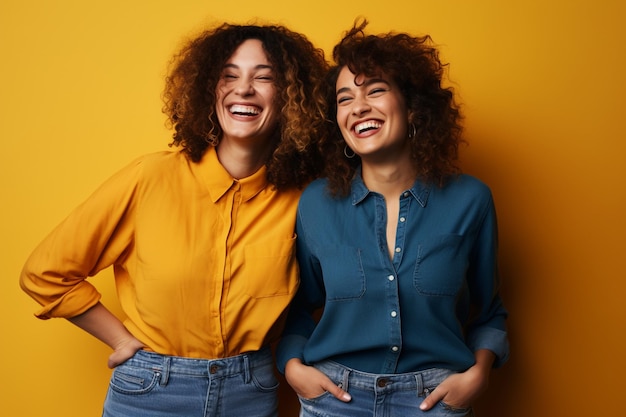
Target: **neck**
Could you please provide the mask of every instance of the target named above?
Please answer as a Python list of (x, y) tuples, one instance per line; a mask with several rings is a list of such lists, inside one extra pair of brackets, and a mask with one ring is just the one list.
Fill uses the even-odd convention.
[(363, 180), (368, 189), (381, 194), (387, 198), (396, 198), (404, 191), (410, 188), (414, 184), (416, 177), (415, 171), (408, 158), (404, 163), (400, 161), (388, 164), (369, 164), (363, 161), (362, 170), (362, 174)]
[(216, 153), (221, 164), (232, 177), (236, 179), (245, 178), (253, 174), (261, 168), (266, 162), (271, 150), (270, 146), (260, 147), (255, 147), (247, 145), (241, 145), (228, 141), (222, 141), (216, 148)]

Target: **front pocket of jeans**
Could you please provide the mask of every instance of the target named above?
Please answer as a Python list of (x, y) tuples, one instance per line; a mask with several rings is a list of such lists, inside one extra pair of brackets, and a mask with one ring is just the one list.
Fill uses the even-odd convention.
[(461, 416), (465, 416), (472, 409), (470, 408), (460, 408), (449, 405), (442, 401), (440, 401), (439, 405), (445, 410), (449, 413), (453, 414), (457, 414)]
[(161, 374), (157, 371), (123, 365), (114, 369), (110, 384), (112, 390), (124, 394), (130, 394), (135, 395), (148, 393), (157, 385)]
[(276, 391), (279, 386), (279, 382), (274, 373), (273, 372), (273, 366), (271, 365), (254, 368), (251, 370), (252, 374), (252, 381), (257, 389), (262, 392), (269, 392)]
[(329, 391), (324, 391), (323, 393), (315, 397), (311, 398), (307, 398), (300, 396), (298, 396), (299, 400), (303, 402), (313, 404), (323, 400), (327, 397), (333, 395), (328, 392)]

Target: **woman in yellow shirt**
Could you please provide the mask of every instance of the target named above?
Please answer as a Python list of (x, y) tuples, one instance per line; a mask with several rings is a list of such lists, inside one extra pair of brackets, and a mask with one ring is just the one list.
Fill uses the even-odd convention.
[[(277, 387), (269, 345), (279, 336), (285, 311), (299, 283), (294, 255), (294, 229), (296, 206), (302, 187), (317, 175), (319, 164), (313, 140), (324, 133), (323, 101), (316, 88), (326, 69), (325, 56), (304, 37), (281, 26), (244, 26), (224, 24), (193, 39), (174, 57), (164, 93), (165, 111), (173, 130), (173, 150), (141, 156), (105, 182), (36, 248), (25, 264), (20, 280), (23, 289), (43, 306), (35, 315), (40, 318), (64, 317), (113, 348), (107, 364), (114, 369), (104, 406), (104, 416), (273, 416), (277, 414)], [(123, 323), (100, 303), (100, 294), (87, 278), (113, 265), (119, 300), (126, 317)]]

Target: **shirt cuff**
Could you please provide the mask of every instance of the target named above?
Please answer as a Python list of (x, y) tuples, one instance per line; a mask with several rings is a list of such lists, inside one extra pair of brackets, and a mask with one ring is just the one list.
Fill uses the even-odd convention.
[(475, 330), (469, 337), (468, 340), (468, 345), (473, 352), (478, 350), (485, 349), (492, 351), (497, 356), (493, 366), (495, 369), (500, 367), (509, 359), (509, 343), (507, 333), (506, 331), (488, 327)]
[(305, 364), (304, 355), (304, 348), (308, 340), (307, 338), (299, 335), (289, 335), (282, 338), (277, 348), (276, 354), (277, 366), (278, 369), (281, 374), (285, 373), (286, 364), (290, 359), (299, 358)]
[(94, 286), (84, 281), (82, 281), (61, 297), (48, 304), (44, 305), (40, 310), (35, 313), (35, 316), (40, 319), (61, 318), (71, 318), (80, 315), (98, 303), (101, 299), (101, 295)]

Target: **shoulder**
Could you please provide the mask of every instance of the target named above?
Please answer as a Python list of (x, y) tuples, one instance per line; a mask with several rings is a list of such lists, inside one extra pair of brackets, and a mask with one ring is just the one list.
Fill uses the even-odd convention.
[(188, 159), (184, 153), (180, 151), (158, 151), (142, 155), (135, 159), (131, 164), (142, 166), (146, 168), (158, 169), (164, 165), (168, 166), (181, 164), (186, 164), (190, 163)]
[(137, 187), (149, 187), (153, 184), (162, 184), (173, 176), (175, 172), (181, 172), (189, 166), (186, 156), (180, 152), (164, 151), (160, 151), (142, 155), (132, 160), (120, 169), (119, 169), (102, 184), (102, 186), (114, 189), (134, 189)]
[(177, 172), (183, 170), (187, 170), (191, 163), (183, 152), (177, 151), (158, 151), (156, 152), (148, 153), (140, 156), (131, 161), (126, 167), (121, 170), (121, 174), (131, 175), (135, 175), (143, 180), (148, 180), (152, 178), (159, 178), (165, 176), (172, 176)]
[(491, 191), (488, 185), (481, 180), (473, 176), (466, 174), (462, 174), (452, 179), (443, 187), (442, 191), (447, 194), (450, 193), (461, 196), (464, 196), (468, 198), (489, 199), (491, 198)]
[(328, 187), (328, 181), (324, 178), (320, 178), (310, 183), (303, 191), (299, 201), (299, 212), (317, 216), (322, 214), (322, 212), (326, 212), (337, 209), (347, 198), (335, 197), (330, 194)]
[(301, 201), (319, 201), (322, 197), (323, 199), (331, 197), (330, 196), (327, 189), (327, 185), (328, 181), (324, 178), (320, 178), (313, 181), (308, 185), (305, 188), (302, 193)]
[(450, 210), (461, 213), (483, 213), (494, 205), (491, 190), (482, 180), (467, 174), (462, 174), (451, 179), (442, 187), (431, 187), (427, 205), (438, 210)]

